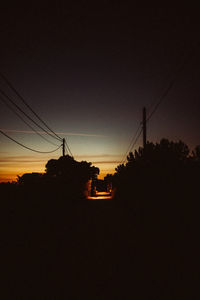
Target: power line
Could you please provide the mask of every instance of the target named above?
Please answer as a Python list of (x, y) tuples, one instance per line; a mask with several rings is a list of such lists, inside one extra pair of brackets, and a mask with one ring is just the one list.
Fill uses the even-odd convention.
[(136, 143), (140, 135), (141, 135), (142, 129), (141, 130), (138, 136), (138, 133), (141, 127), (141, 123), (140, 123), (132, 139), (131, 140), (131, 141), (127, 149), (127, 151), (126, 151), (124, 156), (121, 162), (122, 165), (125, 161), (127, 156), (127, 155), (132, 149)]
[(151, 119), (153, 115), (156, 111), (162, 102), (167, 96), (174, 85), (174, 84), (182, 70), (183, 70), (185, 66), (191, 58), (193, 56), (195, 48), (198, 46), (199, 46), (200, 42), (198, 41), (195, 46), (191, 49), (190, 50), (185, 56), (185, 58), (182, 63), (178, 66), (176, 72), (175, 70), (175, 74), (170, 81), (168, 86), (167, 87), (164, 91), (157, 103), (156, 103), (154, 108), (148, 117), (146, 121), (148, 122)]
[[(182, 70), (192, 55), (192, 52), (190, 51), (187, 56), (186, 56), (184, 61), (181, 63), (177, 69), (175, 76), (172, 78), (167, 87), (164, 91), (159, 100), (155, 105), (155, 106), (150, 114), (146, 120), (147, 123), (150, 119), (151, 119), (153, 115), (156, 111), (161, 103), (164, 99), (167, 96), (174, 85), (175, 81)], [(142, 132), (143, 129), (140, 130), (140, 132), (136, 138), (136, 136), (138, 132), (141, 125), (142, 124), (140, 124), (130, 144), (128, 149), (125, 155), (125, 157), (122, 161), (122, 163), (124, 163), (126, 159), (126, 157), (129, 151), (133, 148)], [(135, 140), (132, 146), (131, 145), (134, 139), (136, 139)]]
[(3, 79), (8, 85), (16, 94), (21, 100), (29, 109), (38, 119), (39, 120), (44, 124), (42, 125), (45, 125), (48, 130), (49, 130), (58, 138), (56, 139), (62, 140), (60, 136), (53, 131), (39, 116), (31, 107), (21, 95), (14, 87), (6, 77), (0, 72), (0, 75)]
[(143, 130), (143, 129), (142, 127), (136, 138), (130, 150), (131, 152), (133, 148), (137, 142)]
[(21, 115), (17, 113), (18, 112), (14, 110), (13, 107), (12, 107), (5, 101), (6, 100), (2, 98), (4, 97), (0, 97), (0, 99), (9, 109), (23, 121), (27, 126), (39, 136), (48, 142), (55, 146), (59, 146), (58, 145), (52, 142), (45, 137), (32, 127), (29, 123), (25, 121)]
[(60, 141), (61, 140), (51, 134), (45, 129), (38, 124), (27, 114), (9, 97), (4, 91), (0, 89), (0, 93), (10, 101), (8, 102), (10, 102), (24, 115), (30, 120), (38, 127), (43, 131), (47, 133), (47, 134), (53, 138), (54, 138)]
[(164, 99), (166, 96), (167, 98), (167, 96), (172, 88), (175, 82), (176, 81), (172, 80), (167, 88), (162, 95), (152, 111), (146, 120), (147, 123), (150, 119), (151, 119), (153, 115), (156, 111), (161, 103)]
[(68, 150), (71, 156), (73, 157), (73, 155), (71, 151), (67, 142), (66, 141), (65, 139), (65, 143)]
[(62, 145), (61, 145), (57, 148), (51, 151), (47, 151), (45, 152), (33, 149), (28, 147), (17, 141), (8, 135), (0, 129), (0, 133), (2, 134), (17, 144), (31, 151), (39, 153), (43, 153), (43, 154), (56, 152)]

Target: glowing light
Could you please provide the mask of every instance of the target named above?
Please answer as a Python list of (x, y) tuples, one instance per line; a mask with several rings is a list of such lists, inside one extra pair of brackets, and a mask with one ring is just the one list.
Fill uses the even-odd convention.
[(90, 200), (105, 200), (112, 199), (113, 197), (111, 193), (105, 192), (98, 192), (97, 191), (96, 196), (88, 196), (87, 199)]

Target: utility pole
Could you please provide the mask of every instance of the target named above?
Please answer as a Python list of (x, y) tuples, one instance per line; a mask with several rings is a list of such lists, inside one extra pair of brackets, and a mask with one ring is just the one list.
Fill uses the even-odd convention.
[(63, 156), (65, 156), (65, 138), (63, 138), (62, 148)]
[(145, 151), (146, 145), (146, 109), (144, 106), (143, 111), (143, 123), (142, 121), (143, 125), (143, 147)]

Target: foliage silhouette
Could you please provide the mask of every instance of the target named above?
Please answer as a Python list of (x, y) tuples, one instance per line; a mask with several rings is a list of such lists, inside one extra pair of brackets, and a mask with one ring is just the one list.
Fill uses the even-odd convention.
[(117, 198), (120, 199), (128, 198), (130, 203), (134, 203), (133, 195), (137, 198), (143, 195), (143, 199), (151, 200), (167, 198), (172, 199), (176, 198), (176, 201), (184, 198), (191, 193), (195, 187), (200, 169), (198, 162), (199, 162), (200, 147), (198, 145), (191, 154), (187, 145), (181, 141), (176, 142), (170, 141), (166, 139), (162, 139), (160, 142), (155, 144), (148, 142), (145, 151), (141, 147), (133, 153), (129, 153), (126, 165), (120, 165), (116, 168), (116, 172), (112, 178), (113, 184), (117, 189)]
[(98, 174), (99, 174), (99, 169), (93, 166), (91, 168), (91, 163), (84, 161), (79, 162), (75, 160), (70, 156), (68, 155), (60, 157), (58, 160), (53, 159), (49, 160), (46, 165), (46, 175), (50, 177), (61, 178), (65, 180), (73, 180), (82, 181), (85, 183), (90, 179), (96, 179)]
[[(0, 184), (1, 202), (0, 200), (1, 237), (3, 262), (1, 266), (2, 274), (12, 285), (8, 299), (15, 299), (17, 294), (23, 299), (53, 298), (58, 299), (129, 299), (200, 299), (192, 296), (199, 290), (199, 270), (198, 261), (200, 248), (198, 239), (200, 226), (199, 217), (199, 203), (198, 192), (200, 168), (198, 147), (191, 153), (186, 145), (182, 142), (170, 142), (166, 139), (157, 144), (147, 143), (145, 154), (142, 148), (128, 155), (128, 161), (126, 165), (117, 166), (115, 175), (107, 175), (104, 183), (112, 183), (117, 188), (114, 200), (92, 201), (69, 201), (82, 199), (84, 185), (88, 178), (96, 178), (98, 170), (85, 161), (79, 163), (68, 157), (48, 161), (45, 174), (25, 174), (18, 178), (18, 184)], [(101, 187), (104, 182), (99, 182)]]
[(52, 159), (47, 162), (46, 166), (46, 170), (45, 174), (35, 173), (28, 173), (18, 177), (18, 185), (28, 190), (32, 187), (32, 192), (36, 191), (42, 193), (49, 194), (51, 197), (53, 192), (55, 195), (62, 194), (62, 198), (68, 194), (68, 198), (79, 198), (84, 195), (87, 188), (87, 183), (90, 179), (94, 181), (99, 173), (99, 169), (90, 165), (92, 164), (85, 161), (79, 162), (75, 160), (71, 156), (68, 155), (60, 157), (59, 159)]

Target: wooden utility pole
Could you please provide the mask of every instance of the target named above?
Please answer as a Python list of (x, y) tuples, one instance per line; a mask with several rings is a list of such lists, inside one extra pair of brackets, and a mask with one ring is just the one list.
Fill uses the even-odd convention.
[(65, 138), (63, 138), (62, 148), (63, 156), (65, 156)]
[(142, 121), (143, 125), (143, 147), (145, 150), (146, 146), (146, 109), (144, 106), (143, 111), (143, 123)]

